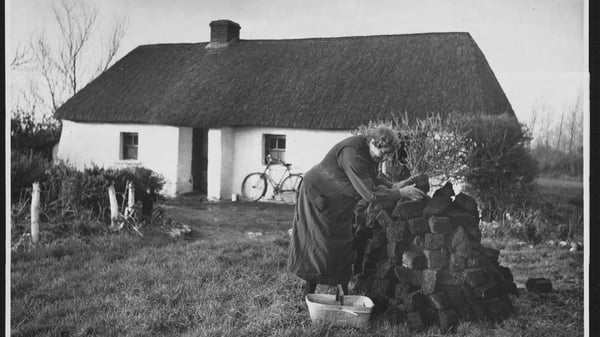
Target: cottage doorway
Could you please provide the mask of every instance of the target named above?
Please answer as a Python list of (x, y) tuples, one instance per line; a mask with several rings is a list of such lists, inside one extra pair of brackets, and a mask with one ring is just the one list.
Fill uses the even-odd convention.
[(193, 187), (194, 191), (205, 194), (207, 193), (207, 175), (208, 153), (208, 130), (200, 128), (193, 128), (192, 153), (192, 171)]

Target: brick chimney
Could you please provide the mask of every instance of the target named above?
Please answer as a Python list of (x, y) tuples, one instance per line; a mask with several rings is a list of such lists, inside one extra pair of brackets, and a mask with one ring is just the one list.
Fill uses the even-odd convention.
[(226, 47), (232, 42), (239, 40), (239, 32), (241, 28), (239, 24), (229, 20), (218, 20), (210, 22), (211, 32), (211, 40), (207, 47), (208, 48), (217, 48)]

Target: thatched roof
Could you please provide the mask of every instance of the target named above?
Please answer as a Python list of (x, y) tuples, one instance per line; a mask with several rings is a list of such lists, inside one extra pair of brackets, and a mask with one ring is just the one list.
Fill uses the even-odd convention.
[(128, 122), (200, 127), (245, 126), (264, 126), (333, 129), (352, 129), (371, 120), (389, 120), (392, 114), (407, 113), (410, 117), (452, 112), (498, 114), (506, 112), (515, 115), (510, 104), (481, 51), (468, 33), (428, 33), (420, 34), (284, 40), (239, 40), (224, 48), (215, 49), (205, 48), (208, 43), (147, 45), (136, 48), (66, 102), (56, 113), (56, 118), (85, 122)]

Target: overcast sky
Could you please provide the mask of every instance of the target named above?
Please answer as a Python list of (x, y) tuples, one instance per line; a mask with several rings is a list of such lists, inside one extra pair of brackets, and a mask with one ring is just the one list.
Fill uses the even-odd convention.
[[(519, 119), (526, 123), (533, 106), (541, 102), (558, 111), (572, 103), (579, 92), (587, 93), (588, 60), (587, 55), (586, 0), (303, 0), (98, 0), (101, 20), (109, 24), (111, 18), (117, 15), (126, 15), (129, 19), (129, 27), (118, 58), (140, 45), (157, 43), (206, 42), (210, 37), (209, 22), (218, 19), (229, 19), (241, 24), (241, 39), (283, 39), (433, 32), (469, 32), (482, 50), (509, 99)], [(31, 35), (42, 30), (52, 32), (54, 21), (51, 7), (60, 0), (12, 0), (7, 17), (11, 44), (26, 42)]]

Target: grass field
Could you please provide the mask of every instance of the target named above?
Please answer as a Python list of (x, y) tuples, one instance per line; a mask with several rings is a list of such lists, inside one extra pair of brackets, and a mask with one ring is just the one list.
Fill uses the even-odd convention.
[[(439, 329), (435, 328), (419, 333), (411, 333), (404, 324), (394, 326), (375, 318), (367, 330), (344, 329), (323, 325), (312, 324), (301, 296), (301, 281), (285, 271), (289, 230), (293, 210), (291, 206), (260, 203), (207, 203), (191, 197), (164, 204), (166, 211), (178, 221), (190, 225), (194, 235), (174, 239), (160, 232), (147, 232), (143, 238), (132, 234), (114, 234), (101, 236), (64, 238), (32, 249), (11, 252), (11, 336), (344, 336), (439, 336)], [(509, 240), (498, 241), (486, 237), (484, 245), (501, 248), (501, 264), (510, 267), (520, 288), (520, 297), (511, 297), (517, 311), (501, 324), (477, 323), (460, 323), (456, 336), (584, 336), (584, 301), (583, 252), (573, 252), (544, 244), (532, 247)], [(528, 293), (523, 286), (528, 277), (545, 277), (551, 279), (555, 291), (545, 294)], [(548, 195), (561, 190), (550, 188)], [(565, 198), (565, 192), (554, 198)], [(326, 287), (317, 291), (332, 291)]]

